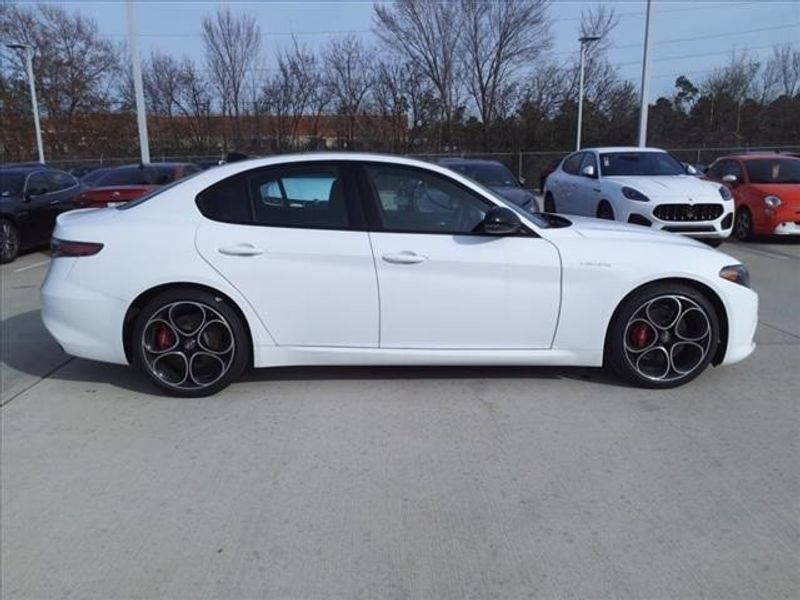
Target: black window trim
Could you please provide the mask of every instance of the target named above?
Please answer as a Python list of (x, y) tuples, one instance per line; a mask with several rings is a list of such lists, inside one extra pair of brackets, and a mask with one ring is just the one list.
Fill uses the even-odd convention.
[(359, 190), (361, 192), (363, 209), (367, 219), (368, 231), (378, 233), (392, 233), (424, 235), (468, 236), (496, 238), (507, 237), (541, 237), (523, 222), (521, 233), (505, 236), (482, 232), (471, 232), (425, 231), (398, 229), (389, 229), (384, 226), (380, 214), (378, 193), (370, 176), (367, 171), (367, 167), (388, 167), (421, 172), (426, 175), (446, 180), (450, 184), (473, 196), (478, 198), (489, 207), (503, 206), (492, 201), (447, 175), (420, 166), (388, 162), (374, 161), (353, 161), (358, 170)]
[[(290, 162), (261, 166), (242, 171), (217, 181), (197, 193), (195, 197), (195, 205), (203, 217), (210, 221), (227, 224), (266, 228), (341, 231), (368, 231), (367, 222), (363, 208), (363, 201), (360, 201), (360, 190), (355, 179), (355, 161), (339, 160), (311, 160), (313, 161)], [(348, 227), (339, 227), (324, 225), (289, 225), (260, 223), (256, 221), (255, 203), (249, 179), (256, 174), (274, 170), (292, 170), (310, 167), (317, 168), (334, 167), (340, 169), (345, 187), (345, 204), (349, 223)], [(215, 219), (206, 215), (200, 205), (200, 198), (203, 193), (215, 186), (232, 179), (243, 179), (246, 191), (247, 201), (249, 205), (251, 217), (250, 221), (239, 221)]]

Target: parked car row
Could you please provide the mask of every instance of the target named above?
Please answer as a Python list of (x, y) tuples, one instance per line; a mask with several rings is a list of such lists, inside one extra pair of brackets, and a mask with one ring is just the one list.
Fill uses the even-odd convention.
[(20, 251), (48, 243), (58, 215), (63, 212), (77, 208), (92, 208), (115, 205), (142, 197), (164, 185), (201, 171), (200, 167), (191, 163), (166, 163), (99, 168), (88, 172), (80, 179), (73, 174), (37, 163), (24, 163), (3, 166), (0, 170), (0, 264), (14, 261)]
[(698, 238), (715, 247), (732, 234), (743, 241), (755, 234), (784, 235), (800, 235), (800, 159), (784, 154), (754, 154), (722, 157), (712, 164), (703, 177), (694, 166), (683, 164), (662, 149), (635, 147), (585, 148), (567, 156), (544, 181), (544, 211), (587, 216), (624, 222)]

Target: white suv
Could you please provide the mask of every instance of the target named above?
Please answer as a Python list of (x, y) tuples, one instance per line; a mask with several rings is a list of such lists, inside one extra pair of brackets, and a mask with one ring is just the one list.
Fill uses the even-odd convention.
[(627, 147), (586, 148), (569, 155), (547, 179), (545, 187), (544, 211), (596, 217), (636, 224), (702, 239), (712, 245), (717, 245), (730, 235), (733, 222), (734, 201), (727, 188), (716, 183), (699, 179), (688, 172), (679, 161), (663, 150), (652, 148)]

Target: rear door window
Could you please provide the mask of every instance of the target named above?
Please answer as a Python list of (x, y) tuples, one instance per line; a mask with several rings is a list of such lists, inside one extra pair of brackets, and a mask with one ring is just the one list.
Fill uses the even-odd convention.
[(562, 169), (564, 172), (572, 175), (576, 175), (579, 173), (580, 167), (583, 157), (585, 153), (581, 152), (572, 155), (565, 159)]

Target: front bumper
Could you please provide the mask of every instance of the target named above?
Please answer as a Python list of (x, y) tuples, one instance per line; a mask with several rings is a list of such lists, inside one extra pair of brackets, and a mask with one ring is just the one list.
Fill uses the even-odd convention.
[(752, 290), (734, 283), (725, 282), (726, 297), (725, 301), (728, 320), (728, 341), (725, 354), (721, 364), (727, 365), (736, 363), (748, 357), (755, 349), (754, 337), (758, 322), (758, 294)]
[(657, 210), (664, 202), (653, 201), (649, 203), (642, 203), (632, 208), (625, 220), (630, 223), (648, 226), (652, 229), (662, 231), (675, 233), (695, 238), (716, 239), (726, 239), (731, 235), (734, 217), (734, 206), (733, 201), (723, 202), (697, 202), (702, 205), (717, 204), (722, 208), (722, 212), (717, 218), (706, 220), (697, 220), (663, 219), (656, 215)]
[(772, 234), (777, 235), (800, 235), (800, 222), (796, 221), (784, 221), (786, 222), (781, 222), (774, 226)]

